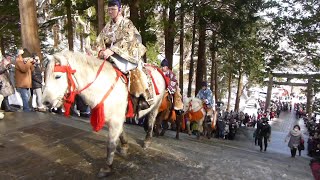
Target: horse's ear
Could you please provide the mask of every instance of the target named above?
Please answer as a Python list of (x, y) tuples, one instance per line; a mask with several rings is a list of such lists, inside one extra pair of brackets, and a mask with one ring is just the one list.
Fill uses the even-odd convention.
[(61, 61), (65, 58), (61, 55), (59, 54), (54, 54), (53, 56), (53, 60), (54, 60), (56, 65), (61, 65)]

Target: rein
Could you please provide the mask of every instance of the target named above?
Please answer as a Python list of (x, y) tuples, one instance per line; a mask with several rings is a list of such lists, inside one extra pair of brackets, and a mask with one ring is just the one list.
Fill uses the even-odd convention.
[[(70, 114), (70, 109), (72, 105), (74, 102), (75, 96), (91, 86), (95, 81), (100, 74), (105, 63), (105, 61), (103, 61), (99, 68), (95, 78), (92, 82), (88, 83), (85, 87), (79, 90), (76, 89), (75, 83), (73, 78), (72, 77), (73, 74), (76, 73), (76, 70), (72, 69), (70, 65), (64, 66), (59, 65), (55, 65), (54, 70), (54, 72), (58, 72), (67, 73), (68, 85), (68, 93), (65, 94), (64, 97), (65, 116), (69, 116)], [(111, 89), (113, 89), (112, 86)], [(117, 75), (118, 77), (118, 72)]]
[[(70, 109), (75, 100), (75, 96), (91, 86), (100, 74), (104, 65), (106, 61), (102, 61), (104, 62), (101, 64), (94, 80), (86, 85), (85, 87), (80, 90), (77, 90), (75, 86), (74, 80), (72, 76), (76, 71), (71, 68), (70, 65), (66, 66), (55, 65), (54, 70), (54, 72), (60, 72), (67, 73), (68, 83), (68, 89), (69, 93), (66, 93), (64, 97), (65, 116), (69, 116), (70, 114)], [(126, 78), (121, 71), (115, 68), (114, 69), (117, 74), (113, 84), (111, 86), (98, 104), (93, 108), (92, 107), (90, 121), (94, 131), (98, 131), (102, 129), (105, 123), (104, 104), (104, 102), (108, 97), (113, 90), (120, 77), (123, 77), (125, 81), (127, 79)], [(132, 107), (129, 106), (129, 110), (132, 110), (129, 112), (133, 112)], [(131, 102), (129, 98), (128, 100), (130, 102)], [(128, 114), (132, 116), (134, 115), (130, 114)]]

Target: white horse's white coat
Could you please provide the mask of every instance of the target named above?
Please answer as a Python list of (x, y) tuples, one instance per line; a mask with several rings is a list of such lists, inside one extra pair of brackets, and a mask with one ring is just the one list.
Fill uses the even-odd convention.
[[(92, 85), (81, 93), (80, 95), (89, 106), (93, 108), (99, 103), (105, 94), (115, 82), (116, 76), (116, 72), (113, 67), (109, 62), (106, 61), (102, 71), (95, 81), (94, 80), (99, 68), (103, 61), (94, 57), (86, 55), (82, 53), (65, 51), (54, 55), (54, 59), (49, 62), (46, 72), (46, 83), (43, 96), (43, 102), (47, 102), (56, 107), (63, 105), (63, 97), (67, 91), (68, 86), (66, 73), (57, 72), (53, 72), (55, 64), (59, 64), (63, 66), (69, 66), (76, 71), (73, 76), (77, 89), (81, 89), (91, 82), (94, 81)], [(113, 90), (104, 102), (105, 114), (105, 120), (109, 130), (107, 164), (110, 165), (112, 164), (116, 143), (123, 130), (123, 124), (126, 118), (128, 91), (127, 86), (121, 78), (115, 85)], [(154, 79), (160, 92), (160, 95), (154, 95), (154, 103), (150, 108), (139, 113), (140, 117), (147, 115), (149, 116), (149, 128), (146, 140), (150, 140), (153, 126), (157, 112), (165, 91), (165, 82), (161, 74), (155, 68), (147, 67), (151, 71)]]

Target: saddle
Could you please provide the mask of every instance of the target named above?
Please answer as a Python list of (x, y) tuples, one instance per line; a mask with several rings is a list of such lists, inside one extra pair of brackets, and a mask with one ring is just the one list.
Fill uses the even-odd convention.
[(130, 94), (137, 98), (138, 98), (141, 96), (143, 96), (148, 103), (149, 105), (153, 104), (153, 93), (156, 85), (154, 84), (152, 79), (151, 72), (150, 70), (143, 67), (141, 71), (139, 68), (134, 69), (129, 72), (128, 79), (129, 79), (128, 86), (128, 90)]
[(158, 111), (158, 113), (164, 113), (166, 114), (162, 117), (165, 118), (162, 120), (168, 120), (170, 119), (174, 121), (176, 120), (176, 114), (174, 108), (173, 110), (173, 105), (172, 98), (168, 92), (166, 92), (163, 98), (159, 108)]
[(190, 111), (185, 115), (188, 117), (189, 121), (198, 121), (204, 117), (204, 115), (201, 110), (201, 109), (199, 110), (194, 112)]

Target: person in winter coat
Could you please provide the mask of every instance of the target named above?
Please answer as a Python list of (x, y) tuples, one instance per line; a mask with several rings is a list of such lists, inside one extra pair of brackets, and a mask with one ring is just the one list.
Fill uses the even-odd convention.
[(16, 59), (15, 68), (15, 79), (16, 87), (17, 91), (21, 94), (21, 96), (23, 103), (23, 111), (26, 112), (30, 112), (31, 110), (29, 106), (29, 102), (31, 94), (30, 93), (30, 88), (32, 88), (32, 72), (34, 69), (34, 61), (31, 54), (27, 49), (23, 49), (18, 51), (18, 55)]
[(208, 86), (207, 82), (205, 81), (203, 82), (202, 83), (202, 88), (198, 93), (196, 96), (198, 98), (202, 100), (207, 106), (209, 108), (213, 107), (214, 105), (212, 92)]
[(16, 111), (16, 109), (10, 106), (8, 98), (8, 96), (12, 95), (15, 92), (13, 87), (10, 81), (9, 77), (8, 70), (11, 66), (10, 57), (9, 59), (8, 56), (5, 59), (4, 58), (0, 64), (0, 84), (1, 82), (0, 94), (4, 97), (2, 102), (2, 106), (6, 112), (12, 112)]
[(32, 73), (32, 85), (33, 95), (36, 95), (36, 100), (38, 112), (39, 111), (43, 112), (46, 111), (45, 107), (42, 103), (42, 93), (43, 79), (42, 72), (40, 64), (40, 60), (38, 56), (35, 55), (34, 58), (35, 63), (34, 66), (35, 69), (34, 70)]
[(183, 107), (182, 96), (178, 85), (178, 81), (175, 74), (172, 70), (169, 69), (169, 63), (167, 59), (163, 59), (160, 64), (162, 69), (163, 73), (167, 79), (168, 83), (167, 92), (169, 93), (173, 100), (174, 109), (178, 114), (182, 114)]
[(264, 151), (266, 151), (268, 145), (268, 141), (270, 141), (271, 131), (271, 127), (268, 123), (268, 119), (264, 118), (266, 119), (263, 119), (261, 124), (259, 125), (258, 125), (257, 129), (257, 133), (256, 133), (258, 137), (258, 143), (260, 147), (260, 151), (262, 151), (263, 147), (262, 140), (264, 141)]
[(219, 116), (217, 124), (218, 128), (218, 138), (224, 138), (225, 135), (224, 134), (225, 129), (226, 125), (225, 121), (220, 117)]
[(295, 125), (293, 128), (288, 134), (285, 140), (285, 142), (287, 142), (289, 138), (288, 147), (290, 148), (291, 152), (291, 157), (293, 157), (294, 158), (299, 145), (300, 145), (301, 141), (303, 138), (302, 134), (300, 130), (300, 126), (299, 125)]

